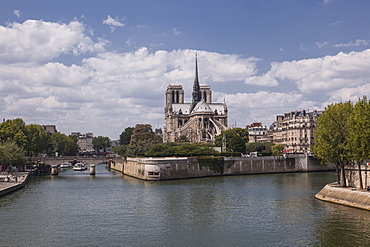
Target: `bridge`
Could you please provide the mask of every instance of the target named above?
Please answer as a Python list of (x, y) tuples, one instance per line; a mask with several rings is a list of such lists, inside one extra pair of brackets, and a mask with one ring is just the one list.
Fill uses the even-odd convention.
[(71, 162), (75, 161), (90, 164), (95, 164), (106, 163), (110, 161), (115, 161), (122, 160), (122, 158), (110, 158), (103, 156), (60, 156), (56, 157), (35, 157), (29, 158), (30, 162), (40, 162), (51, 165), (57, 165), (61, 164), (65, 162)]

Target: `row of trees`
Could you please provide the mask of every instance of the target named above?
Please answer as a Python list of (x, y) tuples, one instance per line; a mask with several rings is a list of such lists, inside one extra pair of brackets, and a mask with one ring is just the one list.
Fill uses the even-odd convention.
[(345, 187), (347, 187), (344, 169), (345, 166), (350, 164), (358, 166), (359, 172), (359, 178), (361, 189), (362, 185), (361, 164), (363, 164), (365, 160), (370, 158), (370, 102), (365, 96), (355, 104), (350, 101), (343, 103), (336, 103), (328, 106), (318, 120), (315, 132), (316, 136), (315, 143), (313, 150), (315, 156), (321, 159), (323, 163), (331, 163), (336, 165), (338, 172), (337, 182)]

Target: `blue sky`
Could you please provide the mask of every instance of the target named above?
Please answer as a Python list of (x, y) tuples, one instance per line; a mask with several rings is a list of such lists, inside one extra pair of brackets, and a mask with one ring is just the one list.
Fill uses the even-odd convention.
[(74, 131), (94, 133), (116, 139), (123, 130), (138, 123), (150, 123), (154, 128), (163, 127), (164, 91), (169, 84), (180, 84), (184, 86), (186, 100), (190, 102), (191, 92), (194, 75), (195, 52), (198, 51), (200, 83), (211, 85), (214, 102), (227, 102), (229, 110), (229, 126), (243, 127), (253, 122), (261, 122), (265, 125), (270, 125), (278, 114), (303, 109), (322, 110), (329, 104), (340, 101), (355, 100), (370, 93), (370, 32), (370, 0), (300, 0), (186, 1), (128, 1), (118, 0), (98, 1), (0, 0), (0, 108), (3, 118), (10, 119), (21, 117), (28, 123), (55, 124), (60, 132), (68, 134)]

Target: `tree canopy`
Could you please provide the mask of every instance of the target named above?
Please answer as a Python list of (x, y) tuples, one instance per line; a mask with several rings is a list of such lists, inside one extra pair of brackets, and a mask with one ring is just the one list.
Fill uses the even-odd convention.
[(315, 143), (312, 149), (315, 156), (321, 159), (322, 162), (328, 164), (334, 164), (342, 171), (340, 176), (338, 172), (337, 182), (344, 186), (346, 186), (344, 170), (344, 166), (349, 162), (347, 147), (348, 127), (348, 120), (353, 111), (353, 104), (349, 101), (344, 103), (337, 103), (327, 106), (322, 115), (318, 118), (315, 131), (316, 138), (315, 139)]
[(231, 152), (229, 151), (240, 152), (245, 153), (245, 143), (247, 143), (249, 139), (248, 136), (248, 130), (243, 128), (235, 128), (224, 131), (222, 131), (220, 135), (216, 136), (215, 142), (215, 146), (222, 147), (222, 141), (224, 135), (226, 139), (226, 151)]
[(98, 136), (93, 138), (92, 143), (94, 147), (95, 150), (99, 152), (102, 151), (106, 152), (106, 148), (110, 147), (111, 146), (109, 137)]

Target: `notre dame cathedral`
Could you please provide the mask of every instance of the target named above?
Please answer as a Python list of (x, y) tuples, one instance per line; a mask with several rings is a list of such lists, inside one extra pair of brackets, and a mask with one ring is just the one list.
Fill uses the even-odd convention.
[(185, 136), (191, 142), (215, 142), (215, 136), (220, 134), (222, 131), (227, 130), (228, 114), (226, 103), (212, 103), (212, 94), (210, 86), (200, 86), (198, 78), (198, 67), (197, 58), (196, 56), (195, 65), (195, 77), (192, 95), (192, 103), (184, 103), (184, 91), (182, 85), (168, 85), (166, 92), (165, 119), (163, 138), (163, 142), (173, 142), (181, 136)]

